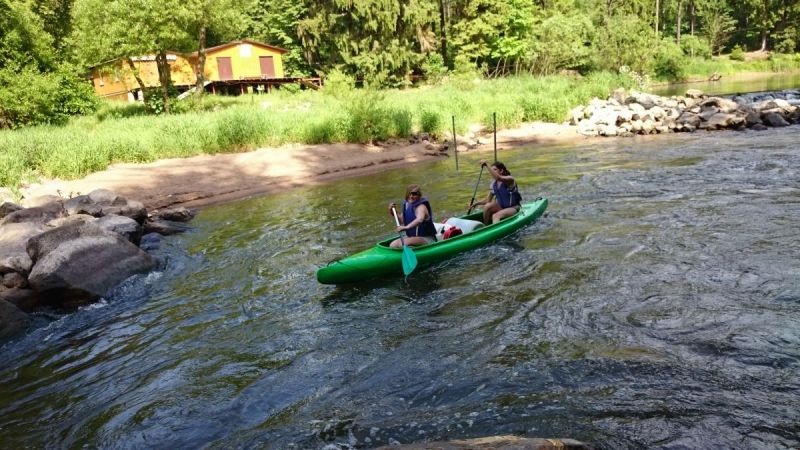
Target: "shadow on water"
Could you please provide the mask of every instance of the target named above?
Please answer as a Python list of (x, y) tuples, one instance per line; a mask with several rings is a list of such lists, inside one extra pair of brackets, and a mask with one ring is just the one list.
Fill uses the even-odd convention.
[(519, 179), (525, 198), (548, 197), (549, 214), (511, 236), (430, 267), (418, 268), (411, 276), (336, 287), (317, 284), (314, 272), (328, 262), (367, 248), (394, 231), (384, 205), (400, 198), (406, 185), (421, 182), (438, 219), (463, 214), (476, 182), (479, 154), (462, 154), (460, 174), (445, 161), (203, 209), (186, 234), (165, 239), (155, 254), (167, 263), (160, 272), (130, 280), (101, 303), (64, 317), (41, 318), (42, 326), (0, 348), (0, 442), (5, 447), (103, 447), (312, 448), (370, 448), (381, 445), (504, 434), (575, 438), (602, 448), (797, 448), (800, 444), (797, 406), (800, 395), (800, 262), (796, 225), (800, 219), (800, 155), (797, 151), (797, 126), (765, 132), (727, 132), (591, 142), (581, 146), (553, 146), (502, 152), (502, 159)]

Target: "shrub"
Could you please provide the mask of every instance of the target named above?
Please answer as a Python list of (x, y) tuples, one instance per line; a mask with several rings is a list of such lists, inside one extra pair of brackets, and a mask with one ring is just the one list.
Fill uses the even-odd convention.
[(442, 118), (438, 111), (430, 109), (423, 109), (420, 114), (420, 129), (424, 132), (431, 134), (433, 136), (438, 136), (443, 132), (444, 123)]
[(793, 54), (798, 45), (799, 38), (797, 29), (793, 26), (789, 26), (782, 32), (775, 37), (775, 46), (774, 48), (775, 52), (785, 54)]
[(681, 37), (681, 48), (684, 54), (692, 58), (697, 57), (707, 59), (711, 58), (712, 54), (711, 47), (707, 40), (698, 36), (686, 35)]
[(686, 60), (680, 47), (675, 43), (670, 40), (662, 40), (657, 50), (653, 68), (654, 73), (658, 78), (665, 79), (669, 81), (682, 81), (687, 78), (686, 69)]
[(731, 60), (740, 61), (745, 61), (745, 57), (743, 49), (738, 45), (740, 44), (736, 44), (732, 49), (730, 54), (730, 58)]
[(334, 69), (328, 73), (325, 79), (323, 88), (322, 89), (323, 94), (330, 95), (337, 98), (342, 98), (350, 94), (354, 90), (355, 84), (353, 77), (347, 75), (338, 69)]
[(346, 132), (346, 136), (349, 142), (353, 142), (366, 143), (375, 140), (384, 140), (389, 137), (391, 128), (391, 119), (383, 107), (383, 95), (378, 91), (369, 89), (360, 91), (358, 95), (351, 96), (347, 109), (348, 115), (348, 122)]
[(410, 137), (412, 133), (413, 123), (413, 116), (408, 110), (402, 109), (404, 110), (396, 110), (392, 112), (392, 119), (394, 126), (395, 133), (397, 137), (406, 138)]
[(443, 57), (438, 53), (429, 53), (422, 66), (422, 71), (426, 77), (426, 81), (430, 84), (437, 84), (442, 81), (448, 70), (444, 63)]

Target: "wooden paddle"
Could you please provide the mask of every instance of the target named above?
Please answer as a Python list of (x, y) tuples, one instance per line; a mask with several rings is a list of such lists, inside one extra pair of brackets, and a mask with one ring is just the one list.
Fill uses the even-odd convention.
[(470, 206), (466, 214), (470, 214), (475, 205), (474, 206), (475, 198), (480, 182), (480, 181), (484, 167), (482, 164), (481, 167), (479, 175), (478, 180), (475, 187), (472, 198), (470, 202)]
[[(399, 235), (403, 249), (401, 260), (402, 260), (402, 266), (404, 274), (406, 277), (416, 268), (417, 264), (417, 259), (415, 254), (411, 248), (405, 244), (404, 240), (404, 236), (405, 232), (400, 232)], [(392, 210), (396, 224), (399, 228), (400, 224), (396, 210), (393, 206)]]

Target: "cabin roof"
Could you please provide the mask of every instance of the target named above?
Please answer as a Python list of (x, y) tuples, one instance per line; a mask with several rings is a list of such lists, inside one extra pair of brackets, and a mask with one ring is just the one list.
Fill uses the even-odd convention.
[[(243, 40), (232, 41), (227, 43), (212, 47), (206, 49), (207, 54), (208, 53), (243, 44), (249, 44), (270, 49), (278, 52), (282, 54), (287, 53), (289, 50), (250, 39), (241, 39)], [(193, 56), (197, 56), (198, 52), (195, 51), (189, 55)]]

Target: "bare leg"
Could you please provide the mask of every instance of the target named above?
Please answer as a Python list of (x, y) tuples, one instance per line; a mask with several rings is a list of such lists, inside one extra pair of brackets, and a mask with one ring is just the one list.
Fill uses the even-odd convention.
[(517, 213), (519, 209), (518, 207), (509, 207), (495, 212), (492, 216), (492, 223), (496, 223), (505, 218), (510, 217)]
[(494, 214), (501, 210), (500, 206), (494, 201), (492, 201), (484, 206), (483, 213), (483, 222), (486, 226), (492, 223), (492, 218)]
[[(428, 244), (427, 240), (421, 237), (404, 237), (405, 244), (408, 246), (418, 246)], [(402, 248), (402, 243), (399, 238), (395, 240), (390, 244), (390, 248)]]

